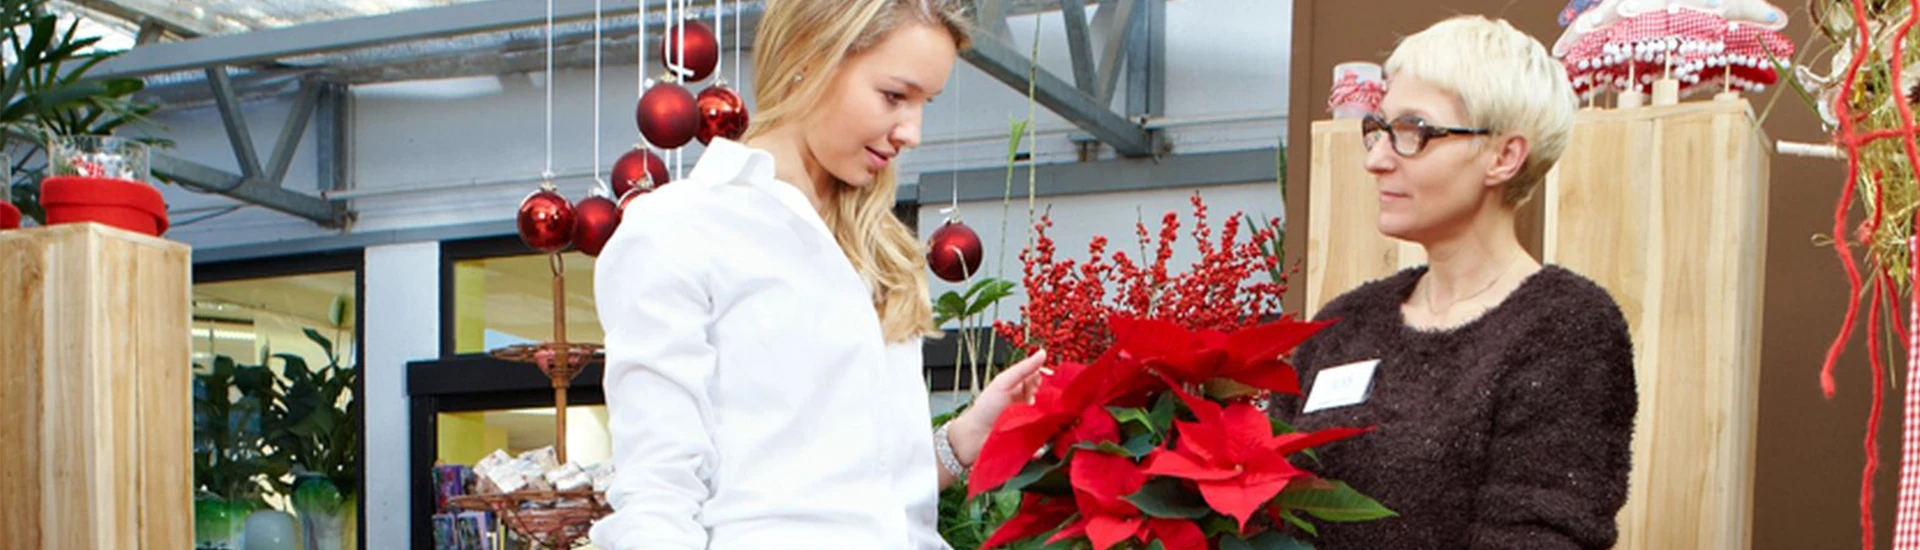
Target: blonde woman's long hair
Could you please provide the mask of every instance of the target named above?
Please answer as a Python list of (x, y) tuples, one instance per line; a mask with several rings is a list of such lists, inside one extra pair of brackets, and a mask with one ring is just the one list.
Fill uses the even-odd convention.
[[(754, 123), (744, 138), (749, 140), (790, 124), (800, 123), (828, 92), (838, 68), (845, 59), (873, 47), (904, 24), (928, 24), (947, 30), (960, 50), (970, 46), (971, 37), (966, 14), (967, 0), (771, 0), (758, 28), (754, 50), (756, 111)], [(855, 269), (868, 280), (877, 314), (889, 343), (933, 333), (924, 248), (910, 229), (892, 214), (898, 185), (896, 168), (888, 166), (871, 185), (861, 188), (838, 185), (822, 217)]]

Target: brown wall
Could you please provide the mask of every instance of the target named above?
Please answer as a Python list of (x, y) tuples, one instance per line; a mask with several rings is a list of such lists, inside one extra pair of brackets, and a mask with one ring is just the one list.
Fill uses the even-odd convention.
[[(1831, 233), (1833, 210), (1844, 175), (1844, 166), (1836, 161), (1777, 157), (1772, 164), (1758, 442), (1753, 539), (1755, 549), (1800, 549), (1857, 548), (1860, 543), (1858, 505), (1865, 427), (1871, 388), (1862, 339), (1857, 333), (1837, 374), (1838, 394), (1831, 402), (1820, 395), (1817, 378), (1823, 355), (1844, 314), (1846, 279), (1831, 248), (1813, 245), (1814, 235)], [(1352, 60), (1384, 61), (1397, 39), (1454, 14), (1481, 14), (1502, 18), (1550, 45), (1560, 32), (1555, 19), (1565, 2), (1554, 0), (1295, 0), (1290, 103), (1288, 218), (1294, 228), (1306, 228), (1311, 121), (1324, 118), (1333, 65)], [(1879, 546), (1889, 546), (1899, 457), (1900, 399), (1889, 381), (1880, 442), (1882, 467), (1875, 480), (1875, 538)], [(1809, 142), (1825, 141), (1814, 117), (1786, 88), (1751, 98), (1761, 112), (1777, 99), (1763, 125), (1775, 139)], [(1774, 2), (1797, 13), (1787, 33), (1807, 49), (1808, 33), (1803, 2)], [(1304, 230), (1288, 234), (1290, 250), (1306, 250)], [(1305, 292), (1295, 292), (1287, 305), (1295, 309)], [(1537, 225), (1521, 232), (1538, 234)]]

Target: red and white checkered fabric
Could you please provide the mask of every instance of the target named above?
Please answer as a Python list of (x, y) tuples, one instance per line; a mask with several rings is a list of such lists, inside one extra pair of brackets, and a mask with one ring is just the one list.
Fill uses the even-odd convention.
[(1357, 74), (1348, 72), (1332, 88), (1328, 106), (1329, 111), (1336, 111), (1343, 107), (1346, 107), (1369, 112), (1377, 110), (1383, 99), (1386, 89), (1381, 82), (1374, 80), (1361, 80)]
[[(1907, 349), (1907, 378), (1904, 413), (1900, 478), (1894, 534), (1893, 550), (1920, 550), (1920, 384), (1913, 383), (1920, 374), (1920, 295), (1909, 295), (1915, 301), (1910, 307)], [(1920, 237), (1909, 241), (1911, 265), (1914, 269), (1920, 269)]]
[(1562, 57), (1577, 95), (1589, 96), (1607, 91), (1647, 90), (1654, 79), (1668, 75), (1680, 82), (1682, 96), (1702, 91), (1718, 91), (1726, 78), (1731, 77), (1734, 89), (1759, 90), (1779, 80), (1767, 54), (1783, 59), (1792, 55), (1793, 45), (1781, 34), (1757, 25), (1729, 21), (1716, 14), (1676, 5), (1670, 9), (1643, 13), (1582, 35)]

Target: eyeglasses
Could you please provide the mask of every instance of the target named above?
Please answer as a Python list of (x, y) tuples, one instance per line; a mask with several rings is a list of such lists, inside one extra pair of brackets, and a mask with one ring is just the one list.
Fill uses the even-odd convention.
[(1369, 114), (1362, 119), (1362, 136), (1365, 147), (1369, 150), (1391, 133), (1393, 151), (1404, 157), (1409, 157), (1419, 154), (1426, 146), (1431, 139), (1458, 135), (1492, 135), (1492, 130), (1481, 128), (1440, 127), (1431, 125), (1425, 120), (1417, 116), (1409, 115), (1399, 117), (1389, 121), (1377, 114)]

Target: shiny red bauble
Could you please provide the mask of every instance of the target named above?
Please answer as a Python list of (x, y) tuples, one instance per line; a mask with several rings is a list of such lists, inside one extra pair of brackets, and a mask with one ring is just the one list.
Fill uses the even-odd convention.
[(738, 93), (723, 84), (707, 87), (698, 95), (697, 100), (700, 123), (695, 135), (703, 145), (710, 144), (715, 137), (738, 141), (747, 130), (749, 116), (744, 102)]
[(528, 195), (519, 206), (517, 218), (518, 233), (527, 245), (542, 252), (554, 252), (565, 249), (570, 243), (574, 227), (574, 211), (571, 204), (561, 195), (549, 186)]
[[(684, 40), (679, 40), (680, 28), (676, 26), (669, 26), (662, 43), (661, 62), (672, 71), (684, 82), (696, 82), (706, 79), (715, 71), (720, 57), (719, 39), (712, 29), (698, 21), (688, 20), (684, 22)], [(681, 46), (684, 42), (684, 64), (680, 63), (682, 52), (677, 51)]]
[(668, 182), (668, 171), (666, 163), (657, 155), (642, 147), (636, 147), (617, 159), (611, 170), (611, 186), (614, 197), (624, 197), (633, 189), (640, 189), (642, 193), (650, 191)]
[(641, 98), (636, 110), (636, 120), (640, 133), (652, 145), (665, 149), (677, 148), (692, 140), (699, 125), (699, 119), (695, 96), (682, 86), (669, 82), (659, 82), (650, 87)]
[(983, 255), (983, 248), (979, 236), (965, 224), (957, 220), (949, 220), (932, 234), (930, 241), (927, 258), (930, 269), (940, 278), (949, 282), (960, 282), (979, 271)]

